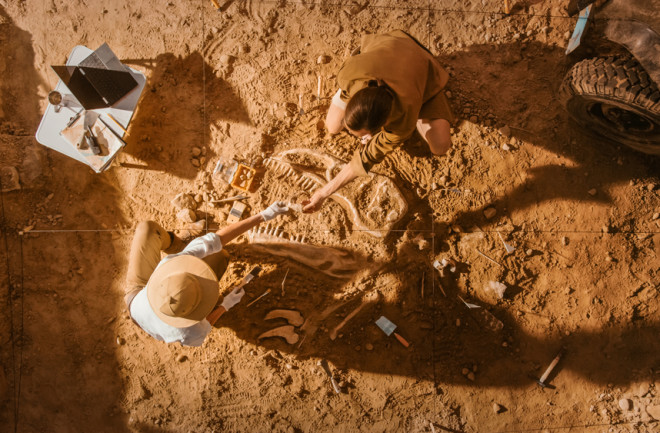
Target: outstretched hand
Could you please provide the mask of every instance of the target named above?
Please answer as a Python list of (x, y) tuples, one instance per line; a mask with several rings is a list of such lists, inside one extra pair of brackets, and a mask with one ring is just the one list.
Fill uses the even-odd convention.
[(267, 208), (260, 213), (262, 216), (264, 221), (268, 221), (273, 219), (278, 216), (286, 213), (290, 210), (284, 201), (276, 201)]
[(324, 200), (325, 202), (325, 197), (313, 195), (309, 200), (305, 200), (302, 202), (303, 208), (303, 213), (310, 213), (317, 212), (322, 207)]

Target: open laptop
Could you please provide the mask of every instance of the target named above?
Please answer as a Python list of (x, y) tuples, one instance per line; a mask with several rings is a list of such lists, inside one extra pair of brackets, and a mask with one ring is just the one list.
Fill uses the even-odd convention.
[(106, 43), (105, 43), (76, 66), (51, 66), (58, 76), (80, 103), (87, 110), (109, 107), (113, 105), (138, 85), (126, 66), (122, 64)]

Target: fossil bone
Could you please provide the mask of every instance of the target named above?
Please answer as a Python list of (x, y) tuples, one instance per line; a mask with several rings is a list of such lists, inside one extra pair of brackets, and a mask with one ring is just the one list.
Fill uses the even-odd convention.
[[(340, 190), (329, 196), (346, 211), (356, 230), (364, 232), (376, 237), (385, 237), (392, 228), (406, 214), (408, 206), (398, 187), (387, 177), (371, 173), (366, 177), (357, 178), (357, 194), (351, 195), (350, 191)], [(264, 160), (264, 164), (283, 177), (290, 178), (293, 182), (311, 193), (317, 189), (322, 187), (333, 178), (333, 174), (344, 166), (343, 162), (333, 156), (311, 149), (297, 148), (285, 151)], [(295, 162), (302, 158), (316, 162), (315, 171), (321, 171), (325, 170), (323, 176), (313, 173), (303, 165)], [(368, 212), (364, 212), (355, 204), (359, 201), (367, 204)], [(384, 214), (382, 218), (378, 218), (380, 214)]]
[(284, 338), (288, 344), (293, 344), (297, 343), (299, 339), (299, 335), (294, 331), (294, 326), (290, 325), (285, 325), (270, 330), (265, 332), (258, 336), (258, 341), (265, 338), (278, 337)]
[(263, 320), (268, 320), (280, 318), (284, 318), (291, 325), (297, 327), (301, 326), (304, 322), (304, 320), (300, 312), (294, 310), (277, 309), (269, 311)]
[(359, 255), (352, 252), (330, 247), (316, 246), (303, 243), (305, 237), (301, 235), (287, 236), (283, 231), (278, 235), (271, 234), (281, 227), (278, 227), (274, 230), (267, 227), (265, 228), (260, 227), (252, 229), (248, 232), (248, 239), (253, 249), (270, 254), (288, 258), (322, 272), (329, 276), (337, 278), (349, 278), (364, 267), (363, 261)]

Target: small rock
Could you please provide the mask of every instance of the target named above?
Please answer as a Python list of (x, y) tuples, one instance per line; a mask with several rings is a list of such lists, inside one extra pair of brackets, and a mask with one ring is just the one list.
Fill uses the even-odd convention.
[(487, 208), (483, 211), (484, 215), (487, 219), (490, 219), (495, 216), (497, 212), (495, 208), (491, 207)]
[(474, 124), (476, 124), (478, 121), (478, 117), (476, 116), (470, 116), (469, 121)]
[(192, 158), (191, 160), (191, 164), (195, 167), (200, 167), (201, 163), (200, 165), (200, 160), (196, 159), (197, 158)]
[(501, 413), (502, 411), (502, 406), (497, 403), (493, 402), (492, 407), (494, 413), (497, 414)]
[(473, 372), (470, 371), (466, 376), (470, 381), (474, 381), (475, 380), (475, 376)]
[(504, 298), (504, 294), (507, 288), (508, 287), (504, 284), (500, 282), (494, 281), (488, 281), (484, 289), (485, 292), (490, 292), (494, 293), (497, 297), (497, 298), (502, 299)]
[(452, 97), (452, 92), (450, 91), (446, 91), (445, 94), (447, 98), (451, 99)]
[(511, 148), (508, 144), (504, 143), (506, 144), (503, 144), (501, 148), (502, 148), (502, 150), (506, 151), (510, 151), (511, 149)]
[(320, 55), (317, 59), (317, 64), (326, 64), (330, 62), (330, 56), (324, 55)]
[(116, 340), (117, 344), (121, 346), (122, 344), (123, 346), (126, 342), (127, 341), (123, 338), (119, 336), (118, 336)]
[(653, 419), (658, 420), (660, 421), (660, 405), (647, 405), (646, 410), (647, 414), (653, 418)]
[(361, 346), (357, 345), (356, 347), (355, 345), (355, 350), (359, 352), (361, 350)]
[(187, 209), (181, 209), (181, 210), (177, 212), (176, 216), (178, 220), (186, 223), (192, 223), (196, 221), (196, 215), (194, 211), (186, 208)]
[(448, 177), (446, 176), (441, 176), (439, 179), (440, 184), (444, 184), (443, 185), (447, 183), (448, 179)]
[(181, 354), (177, 356), (176, 360), (181, 363), (184, 362), (188, 359), (186, 355)]
[(468, 368), (463, 368), (462, 370), (462, 374), (465, 376), (470, 372)]
[(194, 157), (200, 156), (202, 152), (200, 148), (195, 146), (196, 147), (192, 147), (191, 152)]
[(525, 252), (526, 255), (529, 256), (533, 255), (534, 251), (531, 249), (527, 249)]
[(193, 209), (193, 210), (197, 208), (197, 203), (191, 195), (184, 193), (179, 193), (170, 203), (178, 209), (182, 209), (186, 208), (189, 209)]
[(604, 233), (609, 233), (610, 230), (608, 226), (602, 226), (601, 231)]
[(19, 176), (18, 172), (16, 168), (12, 166), (4, 166), (0, 168), (0, 184), (2, 188), (2, 192), (7, 192), (20, 189)]
[(563, 237), (562, 238), (562, 245), (567, 246), (569, 243), (569, 239), (565, 236)]
[(625, 398), (621, 398), (618, 403), (620, 408), (624, 411), (629, 411), (631, 408), (631, 403), (632, 403), (629, 399)]
[(594, 196), (597, 194), (597, 190), (594, 188), (593, 188), (588, 191), (588, 193), (589, 195)]
[(655, 212), (652, 216), (652, 220), (656, 220), (656, 219), (660, 218), (660, 214), (659, 212)]
[(648, 191), (652, 191), (656, 189), (657, 187), (657, 185), (653, 183), (648, 183), (646, 187)]
[(503, 127), (499, 129), (500, 134), (505, 137), (508, 138), (511, 136), (511, 131), (509, 127), (507, 126), (503, 126)]
[(368, 351), (372, 351), (374, 347), (371, 343), (366, 343), (365, 345), (365, 349)]
[(198, 193), (194, 196), (194, 200), (198, 203), (201, 203), (203, 200), (203, 195)]
[(458, 318), (457, 318), (455, 323), (457, 327), (460, 327), (461, 325), (461, 320)]
[(222, 54), (219, 59), (220, 64), (227, 66), (231, 64), (233, 60), (233, 57), (229, 55), (225, 54)]

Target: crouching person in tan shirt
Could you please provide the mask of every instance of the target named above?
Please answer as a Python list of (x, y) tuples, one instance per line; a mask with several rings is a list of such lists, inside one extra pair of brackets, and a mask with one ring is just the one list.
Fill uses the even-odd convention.
[(260, 213), (223, 228), (215, 233), (208, 233), (193, 240), (180, 252), (171, 254), (160, 260), (161, 250), (169, 252), (175, 240), (174, 236), (152, 221), (141, 222), (136, 229), (130, 253), (125, 300), (131, 317), (135, 323), (153, 337), (166, 343), (179, 342), (185, 346), (201, 346), (212, 327), (222, 314), (238, 303), (244, 294), (243, 288), (236, 289), (224, 297), (222, 303), (218, 304), (219, 292), (218, 282), (226, 270), (230, 256), (222, 249), (225, 244), (259, 224), (286, 213), (288, 209), (284, 202), (276, 202)]

